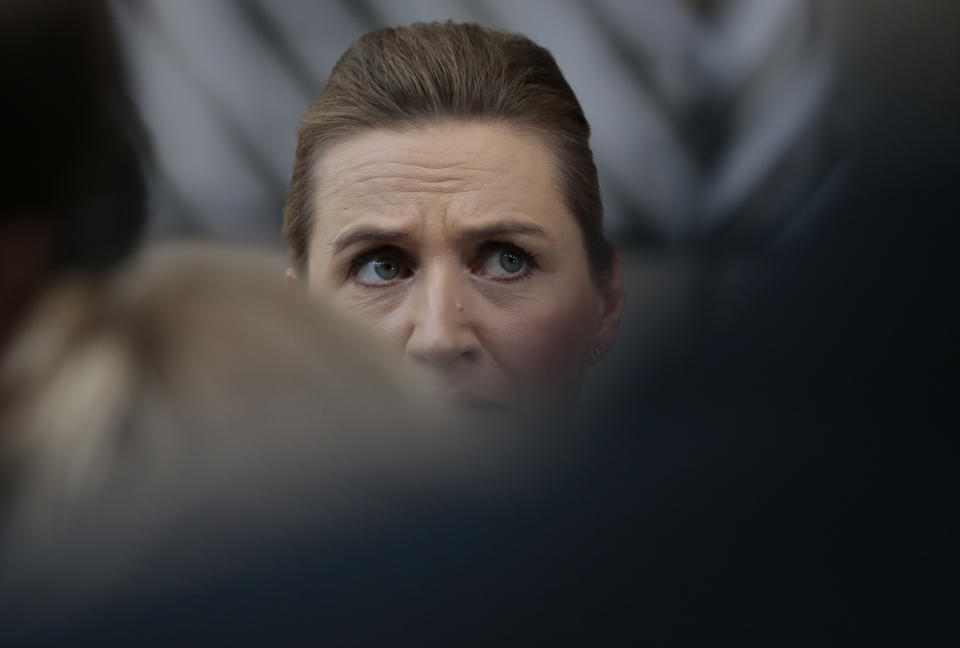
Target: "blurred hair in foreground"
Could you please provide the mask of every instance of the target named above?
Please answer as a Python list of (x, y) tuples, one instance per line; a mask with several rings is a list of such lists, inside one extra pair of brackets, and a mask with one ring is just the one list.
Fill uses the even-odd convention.
[(216, 570), (211, 561), (319, 516), (335, 527), (364, 519), (373, 493), (417, 491), (436, 482), (452, 488), (475, 480), (497, 434), (471, 435), (463, 425), (456, 432), (400, 357), (352, 331), (335, 313), (282, 286), (273, 259), (197, 245), (155, 249), (132, 268), (110, 281), (65, 280), (38, 303), (24, 336), (0, 366), (0, 391), (8, 405), (0, 420), (4, 432), (0, 452), (7, 490), (5, 561), (0, 596), (5, 610), (44, 611), (51, 616), (35, 619), (40, 628), (58, 618), (58, 601), (74, 614), (113, 586), (131, 582), (160, 542), (177, 577), (187, 577), (196, 554), (203, 570)]

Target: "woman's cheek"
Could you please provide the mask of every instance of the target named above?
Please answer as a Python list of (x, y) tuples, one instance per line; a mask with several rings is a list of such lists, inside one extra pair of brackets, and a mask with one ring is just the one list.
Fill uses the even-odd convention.
[(335, 291), (333, 299), (337, 309), (356, 319), (366, 320), (371, 324), (375, 324), (396, 311), (406, 298), (406, 290), (401, 286), (386, 288), (365, 288), (350, 282)]
[(544, 384), (568, 377), (577, 378), (583, 371), (586, 361), (585, 349), (589, 348), (589, 338), (593, 327), (592, 316), (594, 309), (590, 299), (583, 295), (565, 298), (537, 300), (527, 303), (521, 312), (512, 313), (509, 321), (501, 322), (494, 334), (496, 339), (490, 341), (495, 350), (491, 349), (503, 369), (509, 374), (516, 386)]
[(366, 291), (356, 287), (350, 287), (332, 293), (328, 297), (334, 309), (343, 314), (367, 334), (391, 344), (397, 344), (402, 346), (404, 333), (406, 329), (401, 306), (404, 300), (404, 293), (400, 290)]

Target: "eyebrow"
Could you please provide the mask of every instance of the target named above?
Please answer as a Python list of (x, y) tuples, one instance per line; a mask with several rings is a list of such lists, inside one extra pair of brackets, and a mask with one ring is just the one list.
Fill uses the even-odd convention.
[[(474, 240), (521, 234), (534, 235), (549, 238), (545, 230), (537, 224), (512, 221), (506, 221), (471, 227), (464, 228), (456, 235), (459, 240)], [(402, 230), (389, 229), (370, 226), (352, 229), (339, 235), (330, 245), (334, 253), (338, 253), (350, 246), (359, 242), (374, 241), (385, 243), (392, 243), (406, 239), (410, 237), (408, 233)]]
[(388, 229), (376, 227), (359, 227), (340, 234), (329, 246), (336, 253), (337, 253), (354, 244), (360, 242), (374, 240), (386, 243), (392, 243), (409, 237), (405, 231)]
[(458, 238), (462, 240), (472, 240), (490, 238), (496, 238), (500, 236), (522, 234), (540, 236), (544, 238), (549, 238), (545, 230), (536, 224), (523, 222), (511, 221), (505, 221), (485, 225), (463, 228), (458, 234)]

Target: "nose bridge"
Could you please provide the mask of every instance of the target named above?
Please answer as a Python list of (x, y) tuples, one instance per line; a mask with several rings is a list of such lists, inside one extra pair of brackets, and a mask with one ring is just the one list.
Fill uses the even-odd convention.
[(412, 328), (407, 347), (410, 355), (431, 364), (446, 364), (473, 351), (476, 339), (470, 323), (467, 300), (469, 287), (464, 285), (463, 279), (454, 269), (437, 266), (423, 269), (420, 280), (415, 288), (416, 296), (411, 305)]

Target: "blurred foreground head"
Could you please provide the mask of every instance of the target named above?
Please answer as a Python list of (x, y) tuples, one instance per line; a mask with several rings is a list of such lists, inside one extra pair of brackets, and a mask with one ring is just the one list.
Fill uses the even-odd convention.
[[(8, 405), (0, 422), (4, 505), (0, 606), (34, 629), (50, 627), (124, 583), (145, 586), (156, 576), (192, 579), (195, 566), (216, 572), (212, 564), (236, 551), (310, 519), (322, 519), (331, 528), (353, 524), (376, 505), (383, 516), (386, 495), (415, 491), (443, 477), (446, 492), (485, 463), (479, 450), (495, 436), (487, 430), (480, 439), (463, 430), (450, 433), (438, 412), (423, 399), (417, 381), (395, 357), (353, 331), (325, 307), (283, 287), (272, 261), (200, 247), (154, 251), (122, 277), (96, 281), (73, 279), (49, 290), (0, 368), (0, 391)], [(152, 562), (158, 550), (171, 564), (159, 575)]]
[(44, 281), (56, 272), (100, 272), (112, 267), (128, 255), (136, 243), (144, 221), (145, 188), (140, 164), (145, 142), (142, 126), (128, 94), (110, 15), (105, 3), (97, 0), (0, 0), (0, 141), (4, 142), (0, 162), (0, 349), (23, 305), (41, 288)]

